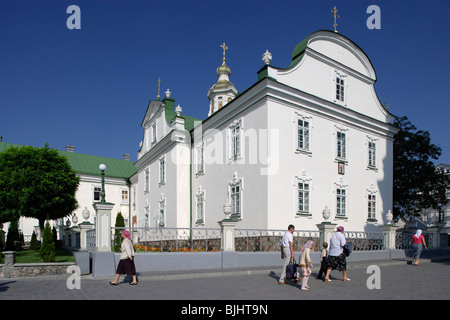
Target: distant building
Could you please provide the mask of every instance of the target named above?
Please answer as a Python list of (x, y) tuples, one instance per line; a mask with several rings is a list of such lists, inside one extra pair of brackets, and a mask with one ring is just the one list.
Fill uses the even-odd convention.
[[(450, 234), (450, 184), (446, 190), (446, 197), (448, 201), (446, 204), (439, 204), (437, 209), (430, 208), (426, 209), (421, 212), (421, 218), (423, 222), (430, 226), (434, 226), (440, 224), (443, 228), (442, 232)], [(436, 168), (446, 175), (450, 177), (450, 165), (441, 163)]]
[[(79, 206), (74, 213), (75, 219), (71, 216), (64, 219), (64, 221), (59, 221), (66, 226), (71, 226), (87, 221), (91, 223), (95, 223), (95, 213), (92, 204), (100, 200), (101, 184), (99, 164), (105, 164), (107, 168), (105, 172), (105, 186), (106, 200), (115, 204), (112, 213), (113, 224), (118, 212), (121, 212), (127, 223), (130, 218), (130, 187), (128, 178), (136, 172), (133, 162), (129, 161), (88, 155), (76, 153), (73, 146), (67, 146), (65, 151), (58, 151), (61, 155), (65, 156), (72, 167), (80, 177), (80, 183), (76, 195)], [(19, 219), (19, 228), (25, 236), (25, 241), (29, 240), (34, 230), (38, 231), (38, 219), (26, 218)], [(11, 147), (21, 148), (22, 145), (0, 142), (0, 153)], [(86, 208), (90, 213), (88, 220), (83, 218), (83, 212)], [(4, 225), (4, 231), (7, 231), (7, 225)]]

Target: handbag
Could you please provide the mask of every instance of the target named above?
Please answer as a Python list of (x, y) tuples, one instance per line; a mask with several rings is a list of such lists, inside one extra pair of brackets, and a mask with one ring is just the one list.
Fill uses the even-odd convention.
[(352, 242), (349, 241), (348, 243), (347, 241), (343, 248), (343, 252), (346, 257), (348, 257), (352, 251)]
[(296, 260), (291, 258), (290, 261), (290, 262), (286, 267), (286, 278), (289, 279), (293, 279), (297, 277), (298, 268), (299, 266), (296, 262)]

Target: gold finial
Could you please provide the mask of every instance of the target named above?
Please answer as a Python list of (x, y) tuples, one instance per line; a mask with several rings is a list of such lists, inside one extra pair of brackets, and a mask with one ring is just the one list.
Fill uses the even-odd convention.
[(337, 11), (336, 6), (334, 6), (333, 10), (330, 11), (333, 13), (334, 17), (334, 23), (333, 28), (334, 26), (334, 32), (338, 33), (336, 32), (338, 32), (336, 28), (337, 27), (336, 18), (339, 18), (339, 15), (337, 15), (338, 9)]
[(159, 77), (158, 80), (158, 91), (157, 100), (160, 100), (161, 96), (160, 95), (160, 85), (161, 81)]
[(221, 45), (220, 46), (223, 50), (223, 62), (224, 64), (226, 60), (225, 56), (225, 52), (228, 48), (229, 49), (226, 45), (225, 42)]

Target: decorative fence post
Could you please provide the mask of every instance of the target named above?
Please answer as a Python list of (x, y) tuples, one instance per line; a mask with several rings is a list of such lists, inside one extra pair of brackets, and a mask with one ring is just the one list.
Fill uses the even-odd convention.
[(383, 244), (385, 249), (396, 249), (396, 234), (398, 227), (392, 224), (393, 216), (390, 209), (386, 215), (386, 218), (387, 222), (384, 226), (379, 226), (383, 233)]
[(222, 233), (221, 246), (223, 251), (235, 251), (235, 233), (236, 221), (230, 218), (231, 210), (231, 204), (227, 203), (223, 205), (224, 213), (227, 217), (223, 220), (218, 222), (220, 226), (222, 229)]
[(431, 226), (433, 227), (428, 227), (427, 230), (431, 235), (432, 233), (432, 248), (438, 249), (439, 247), (440, 249), (440, 239), (441, 241), (440, 233), (442, 228), (439, 226)]
[(316, 225), (319, 230), (320, 234), (319, 239), (320, 239), (319, 248), (322, 248), (323, 243), (325, 242), (329, 243), (331, 236), (334, 232), (334, 230), (337, 224), (330, 223), (332, 222), (325, 221), (329, 219), (330, 215), (330, 211), (327, 206), (326, 206), (322, 213), (324, 220), (326, 220), (321, 223)]
[(87, 232), (88, 230), (92, 230), (94, 227), (95, 226), (87, 221), (86, 221), (79, 224), (79, 227), (81, 231), (80, 240), (80, 248), (84, 250), (88, 249), (87, 248)]
[(111, 212), (114, 205), (113, 203), (105, 203), (98, 202), (93, 204), (96, 214), (96, 251), (111, 251)]
[(379, 226), (382, 231), (383, 235), (383, 244), (385, 249), (396, 249), (396, 232), (399, 227), (389, 224), (387, 224), (383, 226)]

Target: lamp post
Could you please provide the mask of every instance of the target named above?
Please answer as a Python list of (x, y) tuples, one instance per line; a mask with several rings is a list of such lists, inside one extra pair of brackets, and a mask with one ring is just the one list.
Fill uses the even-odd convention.
[(99, 168), (101, 172), (101, 185), (102, 183), (101, 190), (101, 203), (105, 203), (105, 193), (104, 182), (104, 178), (106, 167), (106, 165), (105, 164), (101, 164), (100, 163)]
[(439, 213), (438, 219), (438, 223), (441, 223), (442, 222), (441, 215), (441, 210), (442, 204), (440, 203), (438, 203), (438, 208), (439, 212), (438, 215)]

